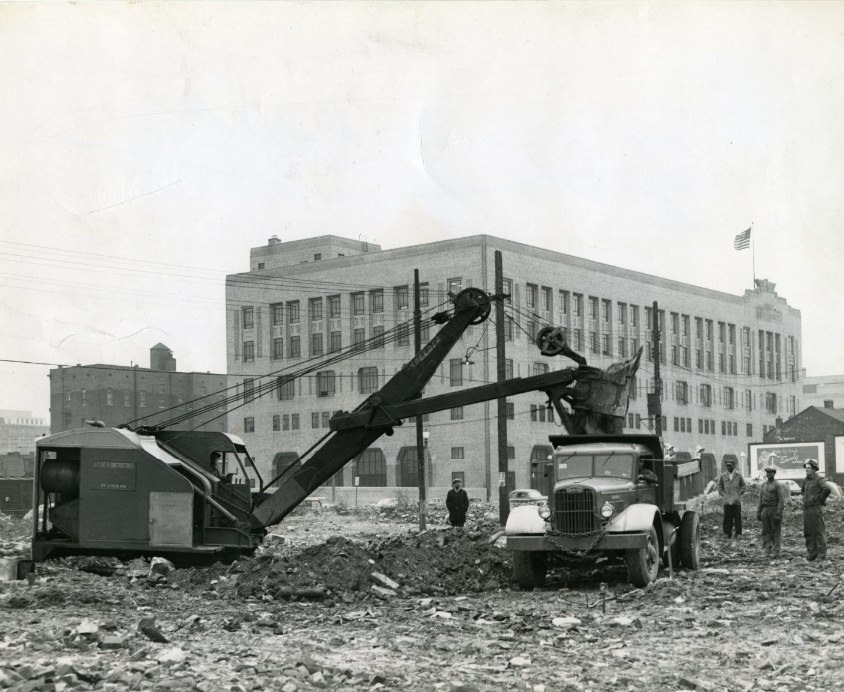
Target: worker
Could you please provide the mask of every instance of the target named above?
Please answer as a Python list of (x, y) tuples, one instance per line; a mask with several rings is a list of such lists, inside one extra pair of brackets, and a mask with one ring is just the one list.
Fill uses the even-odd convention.
[(644, 459), (640, 458), (638, 462), (638, 476), (640, 480), (644, 480), (648, 482), (658, 483), (658, 478), (656, 474), (651, 470), (645, 467), (644, 463)]
[(827, 554), (825, 521), (823, 514), (823, 507), (831, 491), (825, 479), (817, 474), (819, 466), (817, 460), (809, 458), (804, 464), (806, 479), (802, 488), (803, 500), (803, 515), (804, 535), (807, 551), (807, 560), (822, 562), (826, 559)]
[(222, 454), (216, 451), (211, 453), (210, 458), (209, 467), (210, 473), (218, 479), (222, 479), (222, 472), (220, 468), (220, 464), (222, 459)]
[(788, 491), (784, 485), (777, 482), (775, 476), (777, 471), (775, 467), (770, 466), (765, 469), (766, 477), (766, 482), (760, 486), (760, 495), (757, 514), (757, 519), (762, 522), (762, 547), (766, 557), (779, 557), (781, 545), (782, 519), (786, 495)]
[(469, 507), (469, 500), (468, 495), (462, 487), (462, 482), (458, 477), (452, 480), (452, 489), (447, 492), (446, 505), (448, 512), (450, 525), (454, 527), (463, 527), (466, 520), (466, 514)]
[(742, 533), (741, 496), (746, 492), (746, 484), (741, 474), (735, 470), (735, 460), (729, 459), (725, 462), (726, 472), (719, 477), (718, 484), (718, 493), (723, 499), (723, 508), (724, 512), (723, 523), (723, 531), (726, 539), (731, 539), (733, 535), (738, 539)]

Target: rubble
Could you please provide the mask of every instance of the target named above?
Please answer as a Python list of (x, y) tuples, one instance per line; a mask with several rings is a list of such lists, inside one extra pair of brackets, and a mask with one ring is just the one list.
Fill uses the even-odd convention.
[[(327, 689), (554, 690), (824, 690), (836, 688), (844, 658), (842, 588), (844, 504), (827, 506), (831, 558), (822, 566), (805, 561), (800, 510), (795, 502), (785, 512), (782, 559), (761, 559), (759, 528), (753, 508), (745, 507), (745, 535), (729, 542), (720, 535), (721, 514), (715, 505), (702, 519), (702, 570), (678, 572), (670, 579), (666, 570), (647, 590), (628, 586), (622, 568), (552, 572), (549, 587), (526, 593), (511, 585), (509, 556), (492, 537), (499, 528), (488, 507), (479, 507), (464, 531), (435, 524), (420, 533), (416, 517), (386, 519), (362, 513), (303, 515), (276, 528), (285, 540), (271, 540), (251, 558), (205, 567), (174, 566), (161, 575), (149, 559), (67, 557), (38, 564), (34, 580), (0, 581), (0, 687), (16, 690), (80, 689), (285, 690), (292, 692)], [(2, 523), (1, 545), (25, 541), (26, 533)]]

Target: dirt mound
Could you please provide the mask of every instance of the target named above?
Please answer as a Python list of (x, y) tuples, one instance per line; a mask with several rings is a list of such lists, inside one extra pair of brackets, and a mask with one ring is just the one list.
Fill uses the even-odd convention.
[(241, 561), (231, 568), (237, 582), (229, 592), (239, 598), (271, 596), (276, 599), (303, 598), (340, 598), (347, 601), (378, 595), (446, 595), (493, 590), (509, 583), (510, 568), (506, 551), (494, 545), (494, 530), (478, 529), (470, 530), (431, 530), (418, 534), (374, 538), (359, 542), (336, 536), (298, 552), (271, 548), (257, 557)]

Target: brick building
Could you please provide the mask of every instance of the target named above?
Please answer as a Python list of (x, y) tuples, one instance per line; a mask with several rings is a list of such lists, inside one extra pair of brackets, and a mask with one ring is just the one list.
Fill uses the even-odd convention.
[[(645, 395), (653, 390), (652, 304), (658, 301), (664, 438), (679, 450), (693, 450), (700, 445), (716, 455), (737, 454), (775, 425), (778, 416), (788, 418), (800, 410), (801, 315), (763, 279), (742, 295), (728, 294), (485, 235), (462, 238), (388, 250), (363, 242), (329, 235), (284, 243), (275, 237), (251, 252), (250, 271), (227, 277), (227, 370), (246, 396), (246, 404), (231, 413), (230, 431), (241, 434), (267, 477), (297, 457), (328, 432), (328, 421), (334, 410), (351, 410), (413, 357), (413, 269), (419, 269), (423, 317), (446, 307), (447, 294), (473, 285), (493, 292), (495, 251), (502, 251), (505, 289), (512, 297), (505, 325), (507, 377), (522, 377), (572, 366), (571, 360), (542, 357), (531, 337), (545, 325), (565, 327), (570, 346), (601, 368), (632, 355), (641, 344), (645, 349), (625, 430), (650, 430)], [(496, 401), (430, 414), (424, 422), (427, 437), (429, 498), (444, 495), (452, 477), (460, 474), (474, 497), (497, 497)], [(332, 493), (348, 501), (358, 478), (362, 497), (375, 498), (400, 492), (415, 499), (415, 426), (407, 425), (384, 437), (336, 476)], [(512, 484), (525, 487), (549, 453), (548, 435), (559, 431), (541, 393), (519, 395), (508, 401), (508, 441)], [(495, 319), (470, 328), (426, 388), (426, 397), (496, 380)], [(257, 397), (277, 376), (335, 356), (369, 338), (381, 346), (354, 358), (335, 362)], [(423, 325), (423, 344), (436, 327)]]
[(203, 430), (227, 431), (227, 414), (222, 399), (226, 396), (227, 376), (219, 373), (176, 372), (176, 362), (170, 349), (159, 343), (150, 349), (150, 367), (98, 364), (57, 368), (50, 371), (51, 433), (87, 426), (85, 420), (98, 420), (110, 427), (136, 421), (145, 426), (184, 415), (215, 398), (221, 402), (219, 408), (213, 412), (190, 417), (172, 428), (177, 430), (192, 429), (201, 425)]

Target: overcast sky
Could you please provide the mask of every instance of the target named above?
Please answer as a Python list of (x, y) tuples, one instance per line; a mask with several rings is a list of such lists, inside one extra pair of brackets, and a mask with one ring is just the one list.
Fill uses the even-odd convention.
[[(378, 243), (384, 248), (485, 233), (739, 295), (757, 278), (773, 280), (778, 294), (803, 313), (803, 362), (810, 376), (844, 373), (842, 190), (844, 186), (844, 3), (536, 3), (174, 2), (53, 4), (2, 2), (0, 8), (0, 407), (49, 416), (48, 364), (149, 364), (149, 347), (161, 341), (173, 350), (180, 370), (225, 372), (224, 276), (248, 270), (249, 250), (276, 234), (286, 241), (328, 233)], [(736, 252), (733, 237), (753, 224), (753, 249)]]

